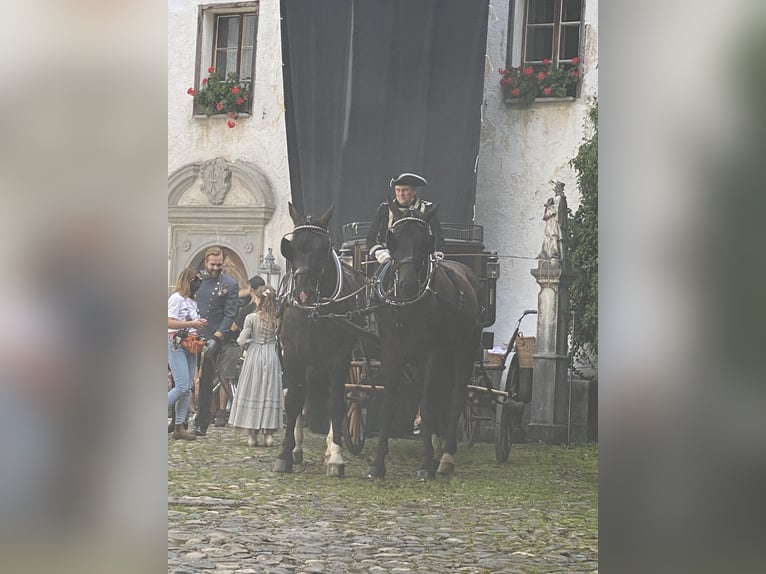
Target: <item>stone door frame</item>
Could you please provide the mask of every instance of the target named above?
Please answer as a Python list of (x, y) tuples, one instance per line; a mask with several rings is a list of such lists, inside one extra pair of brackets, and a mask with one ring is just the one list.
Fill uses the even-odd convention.
[[(276, 209), (271, 182), (255, 164), (241, 160), (231, 162), (222, 158), (207, 161), (190, 163), (174, 171), (168, 178), (168, 283), (170, 291), (180, 271), (191, 264), (200, 251), (215, 245), (226, 247), (236, 253), (246, 267), (243, 271), (248, 277), (256, 274), (264, 253), (264, 229)], [(204, 170), (215, 162), (217, 169), (226, 171), (232, 183), (247, 192), (244, 201), (240, 196), (238, 205), (227, 200), (225, 190), (222, 198), (209, 195), (205, 200), (199, 199), (206, 196), (197, 192), (195, 202), (187, 201), (191, 189), (206, 185), (202, 180)]]

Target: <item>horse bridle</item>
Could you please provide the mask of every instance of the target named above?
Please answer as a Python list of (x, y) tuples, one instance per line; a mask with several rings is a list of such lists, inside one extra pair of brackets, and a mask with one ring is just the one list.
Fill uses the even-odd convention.
[(326, 270), (327, 264), (327, 257), (325, 259), (315, 284), (315, 288), (317, 295), (317, 303), (307, 306), (300, 303), (295, 297), (293, 292), (296, 282), (297, 276), (301, 274), (308, 274), (308, 270), (300, 267), (295, 268), (291, 267), (288, 280), (285, 289), (287, 300), (290, 305), (301, 309), (311, 311), (323, 306), (338, 302), (338, 297), (342, 290), (343, 286), (343, 274), (340, 260), (332, 248), (330, 234), (326, 228), (308, 223), (296, 227), (289, 233), (284, 235), (282, 239), (289, 241), (288, 236), (294, 235), (296, 231), (309, 230), (328, 239), (327, 256), (333, 259), (336, 271), (336, 284), (332, 295), (328, 298), (322, 298), (320, 288), (321, 280)]
[[(383, 292), (383, 281), (378, 281), (376, 286), (378, 295), (385, 304), (400, 307), (414, 304), (421, 300), (430, 292), (432, 292), (431, 285), (433, 276), (437, 263), (443, 259), (443, 253), (436, 252), (428, 255), (427, 261), (426, 280), (418, 290), (418, 294), (413, 299), (403, 300), (391, 297), (391, 292)], [(413, 257), (408, 257), (398, 261), (392, 260), (391, 270), (394, 274), (393, 281), (393, 296), (396, 297), (396, 287), (397, 283), (396, 274), (400, 266), (410, 264), (417, 265), (418, 261)], [(427, 221), (417, 217), (409, 216), (395, 220), (389, 229), (390, 233), (399, 224), (408, 221), (413, 221), (430, 231), (430, 226)]]

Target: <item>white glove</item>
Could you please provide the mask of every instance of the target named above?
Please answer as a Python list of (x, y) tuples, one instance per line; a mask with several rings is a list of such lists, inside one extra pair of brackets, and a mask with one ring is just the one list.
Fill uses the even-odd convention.
[(375, 252), (375, 257), (379, 264), (383, 264), (392, 258), (388, 249), (380, 249)]

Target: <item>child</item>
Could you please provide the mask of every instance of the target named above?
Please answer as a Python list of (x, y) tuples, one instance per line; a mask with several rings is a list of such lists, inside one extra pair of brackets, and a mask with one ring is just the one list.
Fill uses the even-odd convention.
[(254, 297), (256, 304), (256, 311), (246, 316), (237, 343), (246, 349), (245, 359), (239, 379), (237, 391), (232, 405), (229, 423), (234, 426), (248, 429), (248, 446), (258, 446), (258, 432), (262, 429), (264, 436), (264, 444), (271, 447), (274, 443), (273, 432), (282, 427), (282, 392), (281, 369), (276, 347), (276, 296), (272, 287), (265, 285), (255, 290)]

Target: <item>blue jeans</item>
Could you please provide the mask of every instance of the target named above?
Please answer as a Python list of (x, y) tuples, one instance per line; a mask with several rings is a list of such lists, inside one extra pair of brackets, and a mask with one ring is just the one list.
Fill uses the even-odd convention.
[(175, 387), (168, 392), (168, 409), (175, 405), (175, 424), (183, 424), (186, 420), (189, 407), (191, 386), (196, 369), (197, 359), (196, 355), (188, 352), (181, 347), (174, 348), (171, 334), (168, 337), (168, 362), (174, 382)]

